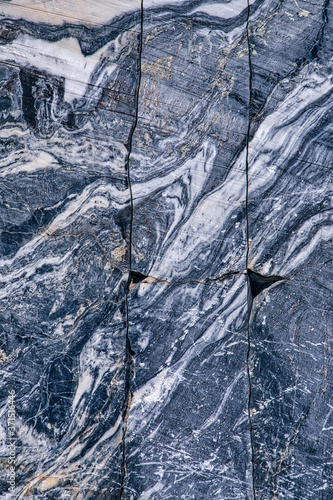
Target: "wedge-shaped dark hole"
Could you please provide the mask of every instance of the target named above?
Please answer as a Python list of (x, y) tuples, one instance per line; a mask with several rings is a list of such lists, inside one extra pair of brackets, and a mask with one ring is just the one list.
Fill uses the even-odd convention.
[(130, 278), (131, 278), (130, 281), (134, 284), (136, 284), (142, 281), (147, 278), (147, 275), (145, 275), (137, 271), (131, 271)]
[(267, 276), (267, 277), (253, 271), (249, 269), (247, 269), (251, 289), (252, 299), (253, 299), (260, 293), (265, 289), (269, 287), (274, 283), (279, 281), (286, 280), (283, 277), (275, 275)]

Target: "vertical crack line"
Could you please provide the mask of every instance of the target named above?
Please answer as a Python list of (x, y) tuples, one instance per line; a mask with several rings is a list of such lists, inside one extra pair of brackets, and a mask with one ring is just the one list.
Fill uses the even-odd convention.
[(130, 205), (129, 235), (128, 262), (128, 277), (125, 292), (126, 337), (125, 348), (125, 393), (122, 411), (122, 453), (121, 476), (121, 483), (119, 500), (122, 498), (125, 485), (125, 479), (127, 474), (126, 463), (126, 440), (128, 416), (130, 408), (132, 396), (132, 391), (131, 384), (134, 368), (133, 357), (134, 353), (131, 348), (129, 333), (129, 295), (132, 272), (132, 240), (133, 230), (134, 204), (130, 170), (130, 159), (132, 151), (133, 138), (138, 122), (139, 97), (141, 82), (141, 77), (143, 38), (143, 0), (141, 0), (140, 19), (140, 27), (138, 49), (138, 71), (137, 69), (138, 78), (134, 96), (135, 117), (129, 135), (127, 147), (128, 152), (125, 166), (126, 170), (126, 178), (129, 191)]
[[(246, 251), (246, 269), (248, 269), (250, 245), (249, 211), (248, 207), (249, 201), (249, 151), (250, 133), (252, 117), (252, 67), (251, 54), (250, 31), (250, 0), (247, 0), (247, 8), (246, 31), (248, 53), (249, 75), (249, 100), (248, 123), (246, 139), (246, 195), (245, 206), (246, 228), (246, 238), (247, 242)], [(252, 423), (251, 411), (252, 391), (252, 386), (250, 364), (251, 345), (250, 326), (250, 318), (252, 306), (252, 296), (249, 276), (247, 276), (248, 281), (247, 294), (248, 309), (247, 320), (248, 347), (247, 354), (247, 369), (249, 385), (248, 410), (248, 415), (250, 427), (250, 440), (251, 448), (252, 470), (252, 487), (254, 500), (256, 500), (256, 496), (254, 474), (255, 467), (254, 458), (254, 445), (253, 441), (254, 431)]]

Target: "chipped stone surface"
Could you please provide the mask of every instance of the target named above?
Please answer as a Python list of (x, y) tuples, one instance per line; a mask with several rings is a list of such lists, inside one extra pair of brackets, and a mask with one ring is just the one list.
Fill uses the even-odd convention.
[(3, 1), (0, 7), (0, 282), (0, 434), (0, 498), (164, 500), (168, 499), (273, 500), (329, 500), (333, 499), (332, 290), (332, 123), (333, 9), (327, 0), (188, 1), (146, 0), (117, 1)]

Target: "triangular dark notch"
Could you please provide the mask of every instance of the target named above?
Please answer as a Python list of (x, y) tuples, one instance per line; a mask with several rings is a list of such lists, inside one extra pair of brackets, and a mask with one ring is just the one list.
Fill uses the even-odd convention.
[(136, 284), (142, 281), (147, 278), (147, 275), (142, 274), (141, 272), (135, 271), (131, 271), (130, 278), (131, 276), (131, 280), (130, 281), (134, 284)]
[(253, 299), (266, 288), (270, 287), (273, 283), (284, 280), (285, 278), (278, 276), (274, 275), (266, 277), (249, 269), (247, 269), (251, 290), (252, 298)]

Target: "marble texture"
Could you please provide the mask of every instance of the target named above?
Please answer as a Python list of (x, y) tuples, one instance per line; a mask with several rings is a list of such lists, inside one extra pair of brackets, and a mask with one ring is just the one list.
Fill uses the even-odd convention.
[[(215, 0), (126, 2), (10, 0), (0, 4), (0, 342), (0, 465), (0, 498), (145, 500), (190, 499), (251, 500), (329, 500), (333, 499), (332, 288), (332, 200), (333, 8), (328, 0)], [(8, 489), (8, 393), (15, 390), (15, 488)]]

